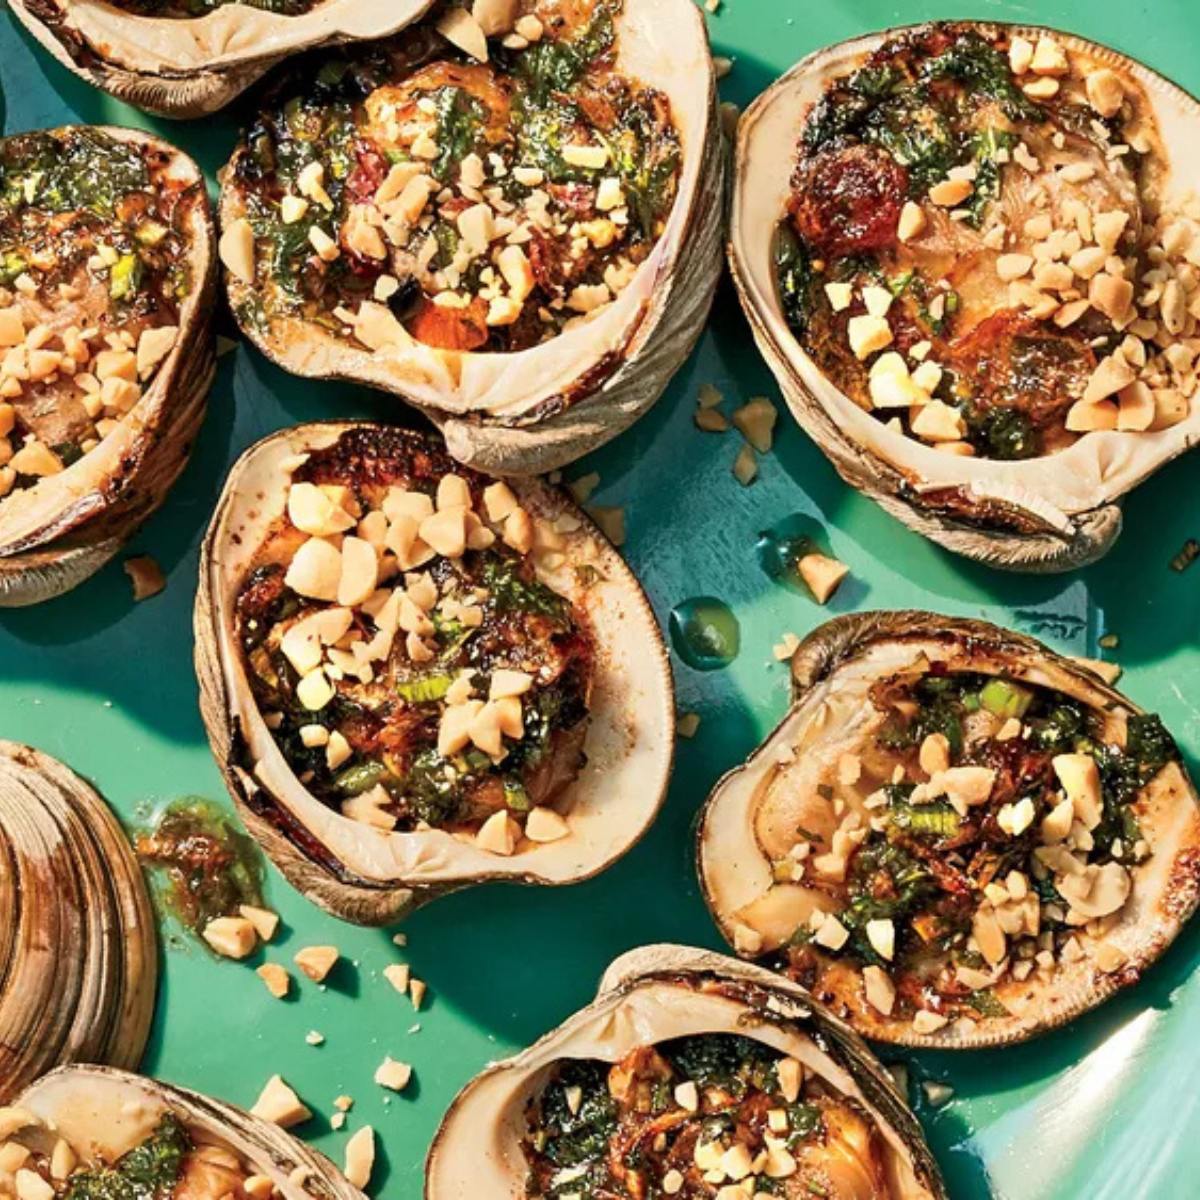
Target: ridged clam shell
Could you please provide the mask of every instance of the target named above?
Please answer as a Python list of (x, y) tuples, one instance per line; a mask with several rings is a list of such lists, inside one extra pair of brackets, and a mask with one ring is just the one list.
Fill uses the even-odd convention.
[[(396, 395), (419, 410), (443, 431), (450, 453), (467, 465), (499, 474), (537, 475), (564, 466), (620, 434), (657, 401), (701, 334), (720, 273), (727, 149), (717, 114), (715, 78), (703, 17), (690, 0), (626, 0), (618, 23), (618, 66), (667, 95), (682, 135), (683, 157), (680, 190), (664, 234), (617, 301), (585, 325), (519, 354), (469, 354), (435, 349), (413, 342), (402, 351), (371, 351), (304, 319), (276, 315), (264, 327), (245, 323), (242, 330), (273, 363), (294, 374), (362, 383)], [(223, 226), (243, 215), (239, 195), (227, 184), (223, 189), (218, 212)], [(225, 282), (235, 314), (253, 290), (226, 270)]]
[(139, 865), (119, 824), (97, 793), (58, 761), (32, 748), (0, 741), (0, 962), (6, 964), (0, 976), (0, 1103), (8, 1103), (20, 1089), (49, 1069), (65, 1062), (94, 1061), (132, 1068), (139, 1061), (149, 1032), (157, 981), (157, 942), (152, 912)]
[[(366, 1200), (362, 1192), (352, 1185), (328, 1159), (282, 1129), (239, 1108), (196, 1092), (104, 1066), (67, 1066), (47, 1074), (15, 1098), (16, 1105), (34, 1115), (72, 1147), (84, 1162), (97, 1158), (110, 1163), (148, 1137), (166, 1111), (182, 1120), (197, 1143), (221, 1145), (234, 1152), (253, 1173), (270, 1177), (278, 1194), (288, 1200)], [(38, 1130), (26, 1130), (18, 1139), (37, 1141)]]
[(318, 0), (311, 12), (289, 17), (249, 4), (229, 4), (195, 18), (161, 18), (137, 15), (97, 0), (11, 0), (12, 11), (36, 40), (67, 69), (97, 88), (151, 113), (172, 118), (201, 118), (222, 108), (284, 58), (311, 47), (381, 37), (397, 31), (424, 13), (434, 0)]

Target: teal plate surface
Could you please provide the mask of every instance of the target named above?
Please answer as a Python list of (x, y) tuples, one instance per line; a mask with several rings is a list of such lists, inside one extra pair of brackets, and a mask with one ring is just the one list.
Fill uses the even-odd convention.
[[(990, 619), (1036, 635), (1065, 652), (1098, 656), (1097, 638), (1116, 632), (1127, 693), (1168, 721), (1195, 772), (1200, 751), (1200, 566), (1178, 575), (1167, 564), (1188, 537), (1200, 535), (1198, 459), (1180, 459), (1130, 498), (1124, 536), (1105, 563), (1069, 577), (1008, 577), (952, 557), (918, 538), (842, 484), (824, 458), (782, 411), (776, 443), (753, 487), (742, 489), (730, 474), (738, 436), (700, 433), (691, 422), (696, 391), (706, 381), (723, 391), (727, 411), (755, 394), (778, 395), (727, 286), (723, 288), (703, 342), (660, 405), (627, 435), (567, 473), (601, 472), (597, 503), (625, 506), (630, 534), (625, 551), (648, 589), (664, 626), (674, 605), (700, 595), (728, 601), (741, 621), (741, 652), (730, 668), (701, 674), (675, 660), (680, 710), (702, 714), (701, 735), (681, 744), (671, 798), (651, 835), (601, 879), (559, 892), (489, 885), (439, 901), (408, 922), (409, 948), (399, 951), (385, 932), (356, 930), (324, 916), (272, 873), (268, 899), (285, 921), (269, 957), (286, 962), (301, 945), (335, 943), (347, 959), (325, 988), (303, 981), (288, 1002), (273, 1001), (253, 971), (186, 943), (166, 953), (156, 1022), (144, 1070), (249, 1105), (268, 1076), (280, 1071), (318, 1114), (301, 1132), (339, 1161), (346, 1133), (369, 1121), (383, 1145), (373, 1193), (398, 1200), (420, 1197), (424, 1151), (451, 1096), (485, 1063), (532, 1041), (588, 999), (603, 968), (620, 951), (663, 938), (718, 947), (690, 864), (694, 813), (716, 778), (750, 751), (786, 708), (786, 672), (770, 651), (786, 630), (802, 635), (837, 611), (915, 606)], [(0, 735), (36, 744), (90, 778), (129, 823), (170, 799), (192, 794), (225, 799), (197, 714), (190, 625), (199, 541), (229, 464), (250, 443), (285, 424), (331, 416), (396, 416), (399, 405), (357, 388), (290, 379), (243, 343), (223, 359), (194, 459), (165, 506), (129, 547), (156, 556), (170, 577), (166, 593), (135, 607), (118, 560), (70, 596), (34, 609), (0, 614)], [(1175, 1199), (1200, 1195), (1200, 1089), (1195, 1085), (1200, 1008), (1200, 925), (1193, 925), (1139, 986), (1064, 1030), (1022, 1048), (964, 1054), (910, 1054), (912, 1079), (944, 1081), (955, 1090), (948, 1105), (921, 1113), (956, 1200)], [(800, 57), (822, 46), (880, 27), (945, 16), (1039, 21), (1114, 45), (1200, 93), (1195, 0), (963, 0), (958, 5), (877, 0), (728, 0), (710, 22), (716, 50), (737, 60), (722, 93), (743, 105)], [(0, 18), (0, 74), (7, 102), (5, 133), (78, 121), (148, 126), (193, 154), (211, 176), (229, 154), (244, 107), (196, 124), (155, 121), (91, 89), (57, 66), (5, 15)], [(854, 575), (826, 611), (773, 583), (756, 563), (756, 534), (796, 512), (817, 519)], [(403, 956), (430, 986), (425, 1010), (416, 1015), (380, 973)], [(395, 1098), (371, 1082), (385, 1053), (415, 1065), (415, 1084)], [(331, 1131), (332, 1100), (343, 1092), (356, 1100), (346, 1132)], [(325, 1035), (320, 1047), (305, 1044), (310, 1029)]]

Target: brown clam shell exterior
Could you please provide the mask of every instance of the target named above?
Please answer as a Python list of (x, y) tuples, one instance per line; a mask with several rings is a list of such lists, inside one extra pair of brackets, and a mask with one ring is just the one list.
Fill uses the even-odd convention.
[[(921, 1127), (889, 1072), (875, 1057), (860, 1036), (802, 988), (767, 971), (711, 951), (670, 944), (656, 944), (638, 948), (616, 959), (603, 974), (596, 999), (526, 1050), (513, 1057), (490, 1065), (462, 1089), (444, 1116), (427, 1156), (424, 1200), (466, 1200), (449, 1180), (464, 1173), (447, 1171), (448, 1160), (468, 1138), (480, 1157), (478, 1115), (470, 1111), (476, 1092), (507, 1076), (518, 1082), (527, 1074), (532, 1082), (542, 1078), (548, 1062), (555, 1058), (588, 1057), (596, 1028), (609, 1028), (615, 1038), (635, 1019), (621, 1012), (623, 1002), (640, 991), (659, 988), (686, 990), (714, 984), (744, 1008), (736, 1027), (741, 1034), (752, 1037), (755, 1026), (767, 1026), (808, 1036), (822, 1053), (850, 1076), (875, 1114), (905, 1147), (911, 1166), (911, 1185), (895, 1194), (905, 1200), (949, 1200), (937, 1163), (926, 1143)], [(497, 1126), (523, 1119), (523, 1113), (492, 1112), (487, 1119)], [(513, 1195), (521, 1194), (515, 1165), (489, 1162), (490, 1169), (506, 1169), (514, 1176)]]
[[(10, 0), (10, 9), (29, 32), (63, 67), (93, 86), (146, 112), (169, 118), (192, 119), (210, 115), (226, 106), (288, 55), (322, 44), (351, 40), (350, 35), (332, 35), (317, 13), (291, 19), (295, 33), (244, 38), (250, 48), (219, 66), (184, 69), (160, 69), (148, 52), (144, 70), (133, 63), (108, 62), (104, 48), (83, 38), (71, 19), (71, 0)], [(428, 9), (433, 0), (403, 0), (401, 12), (380, 3), (379, 27), (369, 36), (381, 36), (396, 31)], [(138, 44), (138, 24), (148, 18), (114, 11), (113, 15), (128, 25), (128, 41)], [(181, 30), (201, 19), (174, 18)], [(250, 20), (256, 19), (255, 6), (244, 6)]]
[(365, 1200), (364, 1193), (352, 1185), (326, 1157), (286, 1131), (235, 1106), (194, 1091), (105, 1066), (64, 1066), (42, 1077), (17, 1096), (14, 1101), (85, 1154), (93, 1153), (110, 1160), (134, 1146), (151, 1131), (163, 1112), (170, 1111), (182, 1121), (197, 1141), (224, 1146), (235, 1153), (255, 1174), (269, 1177), (282, 1200)]
[[(92, 474), (86, 487), (77, 486), (31, 531), (13, 541), (0, 539), (0, 608), (33, 605), (70, 591), (105, 565), (163, 501), (187, 463), (205, 414), (207, 397), (215, 372), (215, 339), (211, 320), (216, 286), (215, 235), (200, 169), (170, 144), (140, 131), (109, 127), (99, 127), (118, 140), (146, 143), (182, 163), (201, 189), (199, 202), (193, 206), (188, 254), (195, 289), (185, 300), (177, 342), (140, 400), (112, 436), (125, 439), (116, 471), (106, 476), (92, 457), (103, 453), (103, 444), (75, 466)], [(53, 485), (63, 477), (55, 476), (37, 486)]]
[(152, 911), (139, 864), (118, 822), (98, 794), (59, 762), (29, 747), (0, 741), (0, 959), (6, 966), (0, 977), (0, 1102), (5, 1104), (40, 1074), (64, 1062), (91, 1061), (132, 1068), (140, 1060), (149, 1032), (157, 981), (157, 940)]
[[(1105, 556), (1121, 533), (1123, 495), (1178, 455), (1194, 447), (1200, 439), (1195, 432), (1165, 443), (1129, 478), (1120, 494), (1097, 498), (1096, 505), (1069, 512), (1066, 528), (1018, 501), (977, 495), (966, 486), (928, 487), (916, 468), (896, 465), (854, 437), (801, 378), (794, 362), (806, 357), (793, 339), (760, 307), (745, 246), (749, 239), (770, 239), (774, 230), (762, 228), (739, 231), (737, 215), (726, 247), (733, 279), (758, 347), (773, 372), (795, 419), (824, 453), (847, 484), (866, 495), (914, 531), (953, 552), (1000, 569), (1032, 573), (1059, 573), (1085, 566)], [(903, 26), (819, 50), (803, 60), (756, 99), (740, 120), (734, 156), (734, 210), (748, 171), (752, 137), (774, 105), (790, 103), (790, 92), (801, 77), (831, 75), (888, 40), (924, 26)], [(1044, 27), (1002, 22), (952, 21), (956, 27), (1009, 30), (1033, 40), (1052, 35), (1068, 50), (1132, 78), (1153, 104), (1168, 103), (1200, 122), (1200, 103), (1150, 68), (1109, 48), (1068, 33)], [(790, 145), (775, 149), (790, 158), (796, 149)]]
[[(331, 422), (287, 429), (250, 448), (232, 469), (202, 547), (199, 584), (194, 612), (195, 662), (200, 688), (201, 712), (212, 750), (247, 829), (292, 885), (320, 907), (341, 919), (364, 926), (390, 925), (437, 897), (475, 884), (498, 881), (542, 885), (582, 882), (604, 870), (641, 840), (663, 803), (673, 761), (674, 710), (669, 661), (647, 598), (618, 553), (564, 491), (535, 480), (509, 480), (521, 504), (536, 518), (552, 519), (568, 512), (580, 522), (580, 532), (601, 548), (597, 570), (621, 587), (626, 603), (656, 640), (644, 647), (643, 668), (654, 683), (637, 703), (645, 709), (642, 722), (620, 710), (621, 740), (655, 739), (647, 750), (654, 765), (642, 778), (636, 821), (624, 818), (630, 828), (600, 855), (566, 879), (540, 874), (534, 861), (525, 872), (498, 857), (496, 870), (460, 870), (443, 879), (386, 882), (364, 878), (338, 859), (256, 775), (241, 712), (252, 697), (231, 695), (231, 667), (230, 656), (240, 653), (221, 626), (216, 582), (224, 573), (223, 538), (242, 536), (232, 527), (231, 512), (238, 503), (242, 465), (278, 439), (289, 439), (292, 447), (327, 443), (331, 436), (365, 425)], [(612, 805), (611, 820), (622, 821), (622, 798), (618, 792), (605, 802)], [(630, 704), (628, 696), (608, 696), (609, 688), (593, 704)], [(598, 646), (598, 670), (610, 657), (602, 642)], [(404, 433), (420, 443), (433, 441), (432, 434)], [(378, 839), (378, 831), (363, 826), (360, 837)], [(257, 501), (268, 503), (265, 488), (254, 492)]]
[[(859, 972), (842, 971), (816, 987), (815, 994), (867, 1038), (913, 1047), (966, 1049), (1013, 1044), (1062, 1026), (1135, 982), (1165, 951), (1200, 904), (1200, 797), (1181, 765), (1179, 794), (1167, 812), (1156, 808), (1155, 824), (1142, 826), (1151, 836), (1153, 855), (1135, 871), (1134, 897), (1130, 899), (1130, 932), (1120, 943), (1128, 958), (1120, 969), (1105, 974), (1087, 957), (1071, 964), (1060, 962), (1048, 981), (1034, 974), (1022, 986), (1023, 1015), (978, 1018), (973, 1032), (963, 1032), (955, 1022), (934, 1034), (917, 1034), (908, 1020), (885, 1017), (863, 999)], [(744, 773), (756, 770), (756, 758), (791, 726), (822, 703), (821, 693), (838, 687), (838, 671), (882, 643), (943, 644), (955, 648), (957, 666), (1004, 662), (1015, 676), (1066, 690), (1092, 709), (1118, 709), (1132, 715), (1143, 711), (1084, 665), (1060, 655), (1033, 638), (983, 622), (918, 611), (861, 613), (835, 618), (808, 635), (792, 659), (792, 703), (787, 716), (750, 759), (718, 781), (703, 808), (697, 830), (697, 866), (704, 898), (723, 936), (733, 946), (733, 914), (720, 909), (713, 877), (720, 868), (721, 849), (710, 832), (724, 789)], [(1155, 833), (1169, 839), (1169, 844), (1155, 843)]]

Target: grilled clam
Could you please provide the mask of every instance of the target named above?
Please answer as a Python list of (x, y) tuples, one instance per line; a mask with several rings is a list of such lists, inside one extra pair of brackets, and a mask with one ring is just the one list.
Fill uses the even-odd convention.
[(18, 1196), (94, 1200), (115, 1196), (150, 1195), (166, 1200), (221, 1200), (226, 1196), (282, 1200), (363, 1200), (363, 1195), (328, 1160), (274, 1124), (209, 1097), (112, 1068), (79, 1066), (59, 1068), (37, 1081), (0, 1112), (0, 1183)]
[(215, 274), (214, 238), (202, 177), (194, 162), (166, 143), (143, 132), (109, 127), (75, 126), (10, 136), (0, 144), (0, 606), (29, 605), (65, 592), (99, 569), (159, 504), (187, 461), (215, 367), (210, 323)]
[(1197, 442), (1200, 426), (1195, 390), (1198, 220), (1190, 153), (1200, 109), (1192, 98), (1138, 62), (1077, 37), (1022, 27), (956, 23), (923, 26), (856, 39), (807, 58), (759, 98), (741, 119), (729, 256), (744, 308), (795, 417), (849, 482), (917, 531), (952, 550), (1004, 569), (1063, 571), (1102, 557), (1121, 530), (1121, 499), (1138, 483)]
[(151, 910), (138, 863), (118, 823), (96, 792), (59, 762), (29, 747), (0, 741), (0, 952), (6, 965), (0, 984), (0, 1103), (9, 1103), (17, 1092), (46, 1071), (62, 1063), (85, 1060), (132, 1068), (141, 1057), (151, 1023), (157, 976), (157, 942)]
[(698, 835), (699, 870), (707, 902), (724, 935), (737, 950), (800, 982), (868, 1037), (906, 1044), (955, 1048), (1011, 1043), (1062, 1024), (1137, 980), (1190, 918), (1200, 893), (1200, 819), (1196, 791), (1164, 726), (1107, 684), (1091, 663), (1064, 658), (1030, 638), (979, 622), (901, 611), (837, 618), (808, 636), (793, 658), (794, 703), (782, 723), (746, 763), (719, 782), (707, 802)]
[(536, 481), (505, 484), (457, 467), (436, 437), (374, 425), (330, 423), (297, 427), (267, 438), (235, 463), (204, 545), (196, 617), (197, 664), (208, 736), (248, 828), (294, 885), (327, 910), (357, 923), (386, 923), (439, 893), (490, 879), (559, 885), (592, 876), (624, 853), (648, 827), (662, 802), (672, 761), (674, 725), (671, 680), (661, 636), (645, 596), (618, 554), (563, 493)]
[(350, 379), (399, 395), (439, 425), (455, 458), (483, 470), (527, 475), (560, 467), (620, 433), (654, 403), (700, 333), (719, 271), (724, 165), (712, 65), (702, 16), (688, 0), (522, 0), (485, 28), (464, 9), (450, 4), (394, 40), (329, 54), (300, 66), (275, 89), (226, 169), (221, 196), (222, 252), (230, 301), (243, 330), (274, 362), (299, 375)]
[(153, 113), (176, 118), (197, 118), (222, 108), (285, 56), (316, 45), (386, 36), (415, 19), (430, 7), (432, 0), (280, 0), (270, 3), (243, 3), (238, 0), (66, 0), (12, 0), (11, 9), (31, 34), (68, 70), (119, 99)]
[(825, 1196), (832, 1200), (941, 1198), (947, 1194), (918, 1125), (889, 1076), (858, 1037), (802, 989), (763, 970), (712, 953), (675, 946), (650, 946), (623, 956), (608, 969), (596, 1000), (525, 1052), (488, 1068), (460, 1093), (442, 1123), (427, 1160), (425, 1200), (453, 1200), (551, 1196), (592, 1187), (612, 1196), (672, 1195), (717, 1196), (723, 1188), (791, 1197)]

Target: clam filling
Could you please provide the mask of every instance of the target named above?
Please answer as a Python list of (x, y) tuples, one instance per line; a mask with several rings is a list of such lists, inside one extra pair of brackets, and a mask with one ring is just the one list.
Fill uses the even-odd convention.
[(885, 1166), (886, 1151), (872, 1116), (803, 1068), (800, 1062), (748, 1037), (729, 1034), (698, 1034), (636, 1049), (616, 1064), (592, 1060), (564, 1060), (529, 1106), (523, 1148), (530, 1168), (524, 1195), (530, 1200), (641, 1200), (652, 1197), (822, 1197), (826, 1200), (881, 1200), (892, 1195)]
[(567, 836), (569, 820), (554, 807), (582, 765), (593, 665), (593, 643), (585, 613), (539, 579), (534, 562), (563, 562), (564, 528), (579, 529), (579, 518), (564, 515), (553, 524), (531, 516), (508, 486), (462, 470), (432, 443), (409, 435), (374, 430), (345, 433), (331, 448), (312, 452), (291, 476), (286, 512), (255, 559), (237, 598), (237, 631), (255, 698), (282, 753), (306, 789), (329, 807), (381, 831), (446, 830), (500, 855)]
[(68, 468), (99, 445), (137, 403), (177, 341), (180, 306), (191, 284), (184, 263), (183, 220), (190, 206), (202, 202), (198, 189), (171, 178), (169, 156), (139, 143), (119, 141), (99, 129), (82, 127), (17, 135), (0, 142), (0, 499)]
[(91, 1158), (22, 1109), (2, 1109), (6, 1126), (16, 1130), (11, 1138), (0, 1144), (0, 1193), (14, 1194), (21, 1200), (129, 1200), (146, 1196), (164, 1200), (233, 1200), (249, 1197), (265, 1200), (281, 1195), (269, 1177), (256, 1174), (230, 1148), (201, 1140), (176, 1114), (166, 1110), (141, 1141), (112, 1162)]
[(679, 184), (680, 144), (666, 96), (620, 73), (614, 65), (620, 0), (526, 0), (492, 7), (509, 11), (501, 35), (489, 40), (468, 10), (444, 5), (435, 24), (359, 50), (353, 58), (327, 56), (281, 92), (250, 129), (235, 162), (233, 184), (247, 214), (227, 227), (222, 258), (233, 273), (256, 287), (239, 315), (253, 326), (283, 314), (301, 317), (372, 349), (403, 346), (410, 336), (429, 346), (455, 351), (515, 352), (537, 345), (602, 311), (624, 290), (663, 232)]
[(1063, 451), (1088, 432), (1116, 430), (1134, 435), (1165, 429), (1188, 417), (1196, 384), (1200, 204), (1171, 208), (1161, 196), (1167, 166), (1145, 92), (1135, 82), (1044, 35), (1034, 43), (1004, 30), (988, 33), (941, 24), (888, 41), (851, 74), (835, 79), (809, 114), (801, 136), (788, 211), (775, 233), (774, 256), (779, 296), (787, 323), (822, 373), (848, 397), (891, 429), (941, 452), (1016, 461)]
[(1132, 872), (1153, 853), (1138, 824), (1152, 801), (1147, 791), (1162, 771), (1178, 770), (1176, 744), (1155, 715), (1100, 715), (1058, 691), (998, 676), (948, 672), (881, 680), (872, 689), (876, 731), (856, 753), (843, 753), (826, 773), (813, 814), (786, 858), (774, 863), (775, 878), (802, 885), (813, 902), (811, 915), (779, 953), (779, 966), (795, 979), (815, 988), (827, 968), (840, 961), (862, 972), (866, 1002), (880, 1015), (910, 1022), (917, 1033), (934, 1033), (952, 1019), (1008, 1016), (1005, 995), (1019, 996), (1025, 980), (1050, 978), (1059, 967), (1088, 958), (1103, 972), (1120, 971), (1126, 955), (1107, 938), (1120, 920), (1133, 886)]

